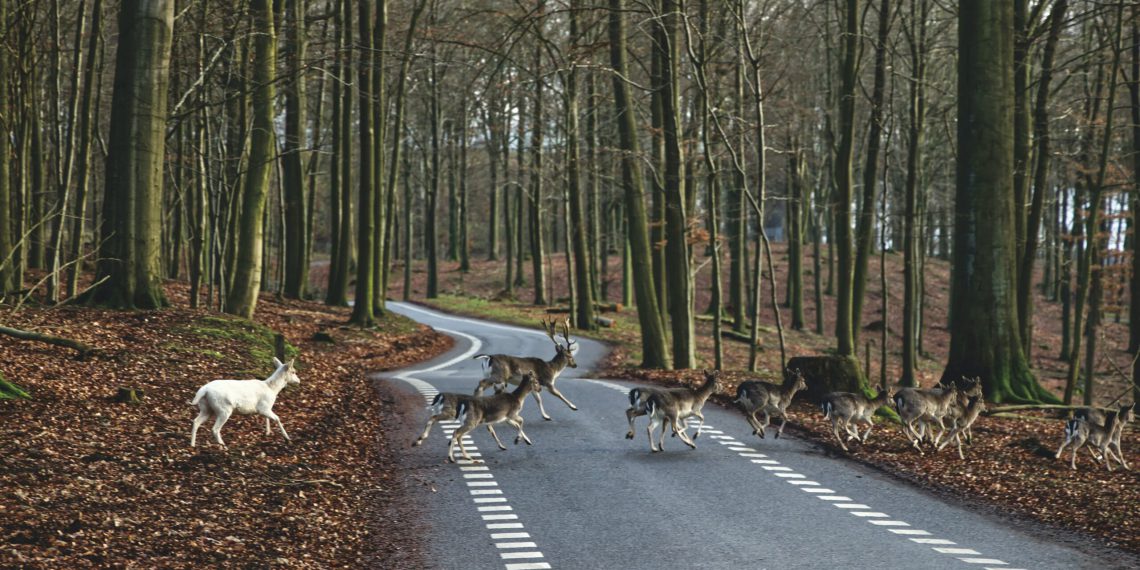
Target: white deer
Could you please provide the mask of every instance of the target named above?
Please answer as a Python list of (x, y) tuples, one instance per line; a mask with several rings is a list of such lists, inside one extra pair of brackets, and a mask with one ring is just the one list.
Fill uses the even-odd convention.
[(266, 435), (271, 433), (270, 419), (275, 421), (286, 440), (290, 440), (278, 416), (272, 411), (277, 395), (284, 386), (301, 383), (295, 372), (293, 359), (284, 364), (274, 357), (275, 372), (264, 380), (214, 380), (201, 387), (190, 404), (199, 406), (199, 415), (194, 419), (191, 436), (191, 447), (196, 446), (196, 431), (212, 414), (216, 418), (211, 431), (218, 444), (225, 448), (226, 446), (220, 435), (220, 430), (234, 412), (241, 415), (259, 414), (266, 417)]

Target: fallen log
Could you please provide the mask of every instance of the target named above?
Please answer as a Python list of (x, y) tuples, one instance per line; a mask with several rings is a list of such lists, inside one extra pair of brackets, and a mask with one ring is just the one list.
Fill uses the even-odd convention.
[(41, 342), (73, 349), (79, 352), (80, 358), (85, 358), (92, 353), (97, 352), (99, 349), (71, 339), (53, 336), (35, 332), (0, 326), (0, 333), (9, 336), (23, 340), (27, 340)]

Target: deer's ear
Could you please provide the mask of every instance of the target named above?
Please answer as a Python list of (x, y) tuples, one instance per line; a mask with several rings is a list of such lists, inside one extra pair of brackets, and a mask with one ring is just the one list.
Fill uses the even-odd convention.
[(286, 363), (286, 367), (287, 366), (291, 369), (294, 367), (295, 359), (291, 359)]
[(285, 365), (276, 357), (273, 357), (273, 362), (275, 366), (275, 367), (279, 368)]

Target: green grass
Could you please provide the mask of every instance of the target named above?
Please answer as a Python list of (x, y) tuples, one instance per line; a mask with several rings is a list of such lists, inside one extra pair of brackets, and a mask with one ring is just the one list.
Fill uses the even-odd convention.
[[(196, 336), (215, 341), (223, 341), (242, 344), (242, 351), (247, 355), (240, 364), (249, 367), (239, 372), (254, 374), (267, 374), (273, 372), (271, 362), (275, 355), (274, 340), (276, 333), (263, 325), (237, 317), (223, 316), (207, 316), (200, 319), (189, 327), (189, 332)], [(298, 354), (298, 350), (286, 341), (285, 348), (286, 358), (293, 358)], [(182, 349), (224, 358), (222, 353), (208, 349)]]

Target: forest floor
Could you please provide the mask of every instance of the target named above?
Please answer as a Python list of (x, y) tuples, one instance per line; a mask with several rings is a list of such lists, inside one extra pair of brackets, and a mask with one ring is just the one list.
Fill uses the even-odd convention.
[[(118, 311), (66, 306), (51, 309), (31, 304), (3, 317), (6, 325), (72, 338), (99, 347), (99, 352), (82, 360), (70, 349), (0, 336), (0, 373), (32, 394), (32, 400), (0, 400), (0, 568), (148, 567), (179, 568), (201, 567), (412, 568), (424, 566), (414, 506), (404, 499), (408, 482), (393, 459), (395, 443), (379, 428), (397, 403), (379, 396), (367, 373), (403, 367), (439, 354), (451, 347), (451, 339), (401, 317), (392, 317), (369, 331), (344, 327), (349, 310), (262, 295), (253, 323), (202, 309), (188, 310), (187, 287), (169, 282), (165, 288), (173, 306), (160, 311)], [(261, 416), (233, 416), (222, 431), (230, 450), (224, 452), (210, 437), (211, 420), (199, 431), (198, 448), (189, 447), (189, 430), (198, 409), (187, 404), (201, 385), (216, 378), (265, 378), (272, 370), (274, 330), (284, 335), (296, 357), (301, 386), (286, 388), (274, 407), (293, 440), (287, 443), (278, 431), (265, 435)], [(113, 398), (119, 386), (142, 389), (142, 403), (117, 403)], [(313, 339), (318, 330), (331, 334), (332, 343)]]
[[(791, 434), (814, 440), (835, 453), (872, 466), (982, 510), (1023, 516), (1062, 533), (1072, 533), (1140, 555), (1140, 470), (1107, 472), (1082, 452), (1076, 473), (1053, 455), (1063, 438), (1063, 418), (1058, 413), (1022, 412), (1016, 417), (983, 416), (975, 426), (973, 444), (965, 447), (965, 460), (959, 459), (952, 446), (939, 453), (919, 455), (892, 424), (880, 425), (867, 445), (851, 444), (851, 453), (843, 453), (817, 407), (800, 401), (792, 407)], [(471, 272), (459, 273), (457, 262), (440, 263), (440, 297), (424, 303), (451, 312), (534, 327), (549, 309), (532, 305), (533, 287), (527, 284), (505, 293), (503, 263), (473, 260)], [(640, 370), (640, 339), (635, 308), (604, 314), (614, 320), (614, 327), (579, 334), (608, 342), (614, 350), (595, 376), (670, 384), (698, 382), (699, 371)], [(917, 373), (923, 386), (936, 385), (948, 352), (949, 264), (932, 258), (925, 269), (926, 300), (923, 350)], [(748, 342), (724, 340), (725, 394), (732, 394), (740, 381), (754, 377), (777, 382), (782, 365), (768, 285), (764, 289), (757, 374), (747, 374)], [(1041, 384), (1061, 396), (1068, 364), (1056, 358), (1061, 344), (1061, 306), (1037, 292), (1034, 349), (1030, 360)], [(1127, 380), (1116, 373), (1112, 363), (1126, 371), (1132, 357), (1126, 353), (1127, 327), (1108, 313), (1098, 356), (1095, 403), (1102, 405), (1131, 400)], [(824, 295), (823, 335), (817, 334), (810, 256), (805, 262), (805, 330), (785, 330), (787, 357), (825, 353), (834, 349), (834, 296)], [(871, 260), (862, 338), (871, 351), (860, 355), (874, 384), (883, 372), (881, 350), (883, 292), (880, 283), (880, 260)], [(898, 376), (901, 322), (902, 256), (888, 252), (886, 272), (889, 293), (886, 381), (893, 384)], [(550, 255), (548, 298), (566, 300), (565, 254)], [(701, 366), (713, 366), (712, 319), (697, 322), (697, 353)], [(1123, 447), (1129, 465), (1140, 466), (1140, 442), (1134, 422), (1124, 436)], [(704, 311), (709, 302), (710, 265), (697, 272), (696, 297), (697, 311)], [(413, 266), (411, 299), (423, 303), (427, 272), (421, 262)], [(787, 262), (783, 244), (774, 244), (779, 299), (783, 301)], [(396, 300), (402, 297), (402, 267), (396, 267), (390, 296)], [(609, 275), (620, 277), (620, 258), (613, 258)], [(608, 301), (620, 300), (620, 281), (608, 297)], [(790, 312), (781, 306), (784, 328), (790, 327)], [(730, 405), (728, 395), (716, 397), (722, 405)], [(1078, 386), (1075, 398), (1081, 399), (1084, 391)], [(529, 261), (524, 275), (531, 277)]]

